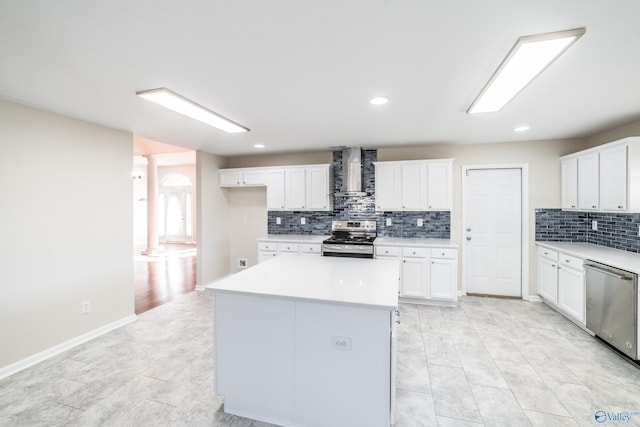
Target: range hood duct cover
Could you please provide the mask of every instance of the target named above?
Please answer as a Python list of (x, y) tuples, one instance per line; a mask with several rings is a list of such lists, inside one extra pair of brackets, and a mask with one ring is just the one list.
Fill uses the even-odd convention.
[(361, 181), (362, 181), (361, 149), (349, 147), (342, 150), (342, 187), (341, 191), (334, 194), (337, 197), (367, 196), (367, 193), (362, 191)]

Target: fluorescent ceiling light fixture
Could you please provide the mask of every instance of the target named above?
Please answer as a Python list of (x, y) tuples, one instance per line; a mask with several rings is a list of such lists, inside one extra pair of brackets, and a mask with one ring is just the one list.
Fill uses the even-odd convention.
[(176, 112), (191, 118), (195, 119), (229, 133), (247, 132), (249, 129), (194, 102), (166, 88), (158, 88), (156, 89), (148, 90), (137, 92), (136, 95), (165, 107)]
[(387, 103), (388, 102), (388, 98), (384, 97), (376, 97), (372, 99), (371, 98), (370, 103), (373, 105), (383, 105)]
[(531, 128), (528, 126), (525, 125), (517, 127), (513, 130), (516, 132), (523, 132), (528, 130)]
[(499, 67), (466, 112), (470, 114), (499, 111), (505, 105), (525, 87), (547, 68), (579, 38), (586, 32), (585, 27), (564, 31), (520, 37)]

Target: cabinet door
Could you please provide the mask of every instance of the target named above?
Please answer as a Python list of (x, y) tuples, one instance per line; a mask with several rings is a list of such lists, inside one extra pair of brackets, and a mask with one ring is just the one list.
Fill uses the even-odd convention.
[(241, 172), (236, 170), (220, 170), (219, 173), (220, 180), (219, 181), (219, 187), (233, 187), (237, 186), (241, 184)]
[(597, 152), (578, 157), (578, 207), (582, 210), (597, 210), (599, 206), (599, 156)]
[(408, 297), (427, 298), (427, 291), (426, 287), (427, 275), (427, 260), (424, 258), (404, 258), (402, 265), (402, 275), (400, 296)]
[(401, 166), (397, 164), (391, 165), (375, 164), (375, 187), (376, 211), (392, 211), (401, 209)]
[(401, 166), (401, 206), (403, 210), (415, 210), (422, 211), (426, 210), (427, 206), (426, 200), (427, 196), (426, 188), (427, 172), (426, 164), (406, 164)]
[(627, 145), (622, 145), (600, 151), (600, 160), (599, 164), (600, 170), (600, 209), (612, 211), (627, 211)]
[(428, 297), (432, 299), (456, 300), (457, 284), (457, 264), (456, 260), (450, 259), (432, 259), (430, 267), (430, 276)]
[(303, 168), (298, 168), (294, 169), (285, 169), (285, 207), (288, 209), (304, 209), (306, 200), (305, 169)]
[(452, 164), (450, 162), (428, 163), (427, 188), (427, 208), (431, 210), (451, 210), (452, 202)]
[(562, 201), (561, 205), (563, 209), (576, 209), (578, 206), (578, 160), (576, 156), (572, 158), (564, 159), (561, 162), (561, 185)]
[(558, 277), (557, 262), (542, 257), (538, 257), (537, 262), (537, 269), (538, 283), (537, 281), (538, 294), (551, 303), (557, 304), (558, 300)]
[(267, 187), (267, 210), (283, 210), (285, 207), (284, 186), (285, 182), (284, 175), (284, 170), (280, 169), (268, 170), (266, 177)]
[(258, 254), (258, 263), (261, 263), (277, 256), (277, 252), (263, 251), (259, 251)]
[(329, 183), (329, 167), (318, 167), (316, 168), (306, 168), (306, 209), (313, 210), (325, 210), (329, 209), (330, 194)]
[(560, 267), (558, 271), (558, 307), (567, 314), (584, 325), (585, 322), (585, 291), (584, 272), (565, 267)]
[(265, 170), (252, 170), (250, 171), (243, 171), (243, 179), (242, 184), (249, 186), (260, 186), (266, 184), (265, 177)]

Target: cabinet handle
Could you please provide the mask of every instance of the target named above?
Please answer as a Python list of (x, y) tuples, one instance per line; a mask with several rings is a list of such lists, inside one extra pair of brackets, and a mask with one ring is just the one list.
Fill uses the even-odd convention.
[(550, 265), (554, 268), (558, 267), (554, 264)]
[(413, 251), (413, 255), (416, 255), (416, 253), (417, 252)]
[(577, 206), (575, 205), (571, 205), (571, 208), (575, 208)]
[(406, 260), (403, 260), (403, 263), (406, 263)]
[(620, 209), (623, 209), (623, 206), (622, 205), (618, 205), (619, 210)]
[(593, 205), (592, 208), (594, 208), (594, 209), (598, 207), (595, 205)]
[(435, 262), (433, 261), (430, 263), (435, 264)]
[(568, 259), (565, 260), (566, 263), (570, 263), (570, 260)]

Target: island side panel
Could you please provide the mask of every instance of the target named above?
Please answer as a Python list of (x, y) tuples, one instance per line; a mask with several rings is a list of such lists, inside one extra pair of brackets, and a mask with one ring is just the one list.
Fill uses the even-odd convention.
[(253, 419), (284, 425), (290, 424), (293, 417), (293, 383), (295, 302), (291, 300), (221, 292), (214, 292), (214, 316), (215, 392), (224, 395), (224, 408), (225, 412)]
[(391, 362), (391, 311), (387, 309), (298, 301), (296, 305), (296, 355), (295, 378), (295, 404), (296, 424), (307, 426), (389, 426), (391, 422)]

